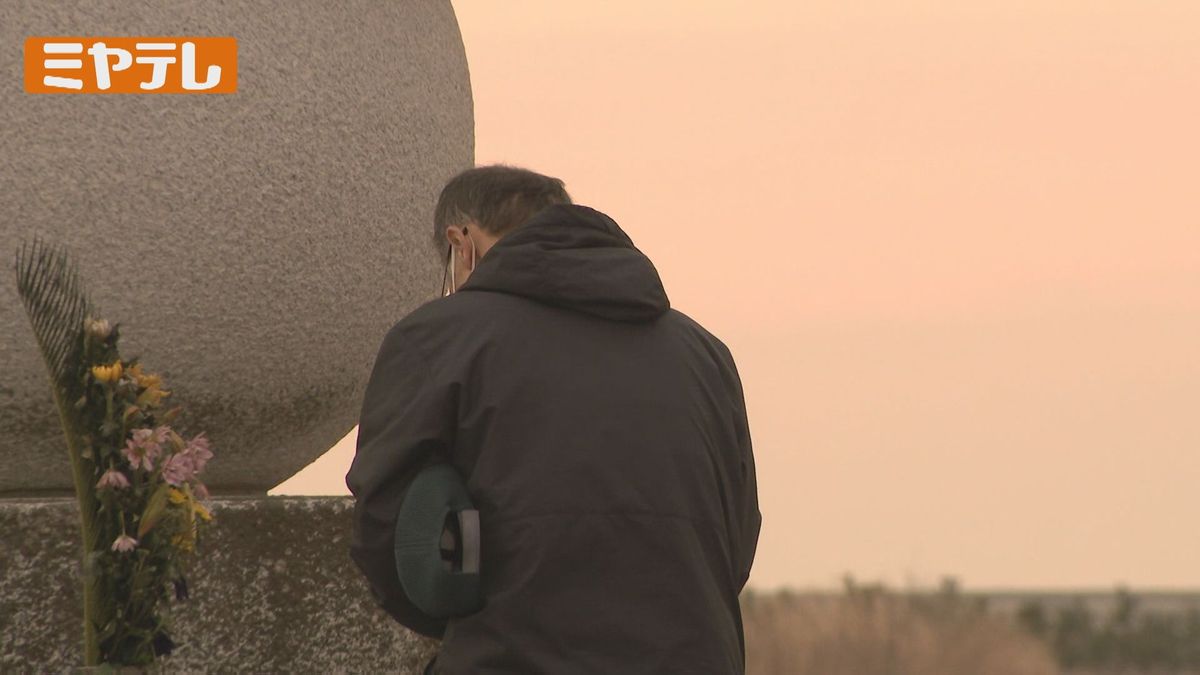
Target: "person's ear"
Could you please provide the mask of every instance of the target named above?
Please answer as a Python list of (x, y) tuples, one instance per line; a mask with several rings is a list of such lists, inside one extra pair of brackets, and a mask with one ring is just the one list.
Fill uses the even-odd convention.
[(462, 254), (464, 264), (468, 270), (473, 270), (475, 266), (479, 248), (474, 236), (464, 228), (463, 232), (464, 246)]
[(467, 241), (467, 236), (464, 232), (464, 226), (460, 225), (447, 226), (445, 233), (448, 240), (455, 252), (455, 255), (461, 258), (466, 262), (466, 258), (469, 254), (471, 243)]

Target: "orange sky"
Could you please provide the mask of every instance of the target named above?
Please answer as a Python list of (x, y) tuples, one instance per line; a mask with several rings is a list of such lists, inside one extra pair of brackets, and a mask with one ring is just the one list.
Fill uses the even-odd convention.
[[(469, 59), (475, 100), (477, 163), (509, 162), (561, 177), (576, 200), (609, 213), (656, 263), (675, 307), (699, 320), (730, 346), (743, 376), (765, 520), (751, 586), (833, 586), (843, 572), (904, 586), (956, 573), (967, 587), (1198, 586), (1200, 564), (1200, 321), (1200, 2), (911, 3), (637, 1), (455, 0)], [(354, 434), (272, 494), (343, 494)]]

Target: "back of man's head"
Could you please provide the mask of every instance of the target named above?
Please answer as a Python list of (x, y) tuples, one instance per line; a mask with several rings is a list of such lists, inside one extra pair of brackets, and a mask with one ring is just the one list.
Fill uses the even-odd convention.
[(493, 237), (500, 237), (542, 209), (553, 204), (572, 203), (562, 180), (503, 163), (470, 168), (454, 176), (442, 189), (434, 213), (434, 243), (439, 249), (446, 244), (445, 233), (447, 226), (460, 226), (472, 221)]

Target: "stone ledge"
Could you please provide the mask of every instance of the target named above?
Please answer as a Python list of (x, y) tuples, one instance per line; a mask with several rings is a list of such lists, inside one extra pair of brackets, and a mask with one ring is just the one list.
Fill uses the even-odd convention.
[[(366, 583), (348, 555), (353, 499), (349, 497), (270, 497), (215, 497), (211, 502), (218, 521), (208, 532), (189, 582), (190, 600), (174, 603), (176, 651), (164, 662), (169, 672), (339, 673), (380, 672), (418, 673), (435, 651), (438, 643), (406, 630), (374, 604)], [(77, 505), (72, 498), (0, 499), (0, 657), (0, 672), (64, 672), (82, 660), (82, 623)]]

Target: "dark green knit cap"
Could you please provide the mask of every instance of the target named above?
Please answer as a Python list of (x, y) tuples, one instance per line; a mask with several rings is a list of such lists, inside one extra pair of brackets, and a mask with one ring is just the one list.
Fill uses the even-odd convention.
[(395, 544), (395, 559), (401, 584), (406, 594), (416, 607), (434, 618), (452, 618), (474, 613), (482, 607), (479, 570), (480, 564), (479, 518), (459, 472), (449, 463), (437, 463), (422, 469), (414, 479), (405, 496), (397, 517)]

